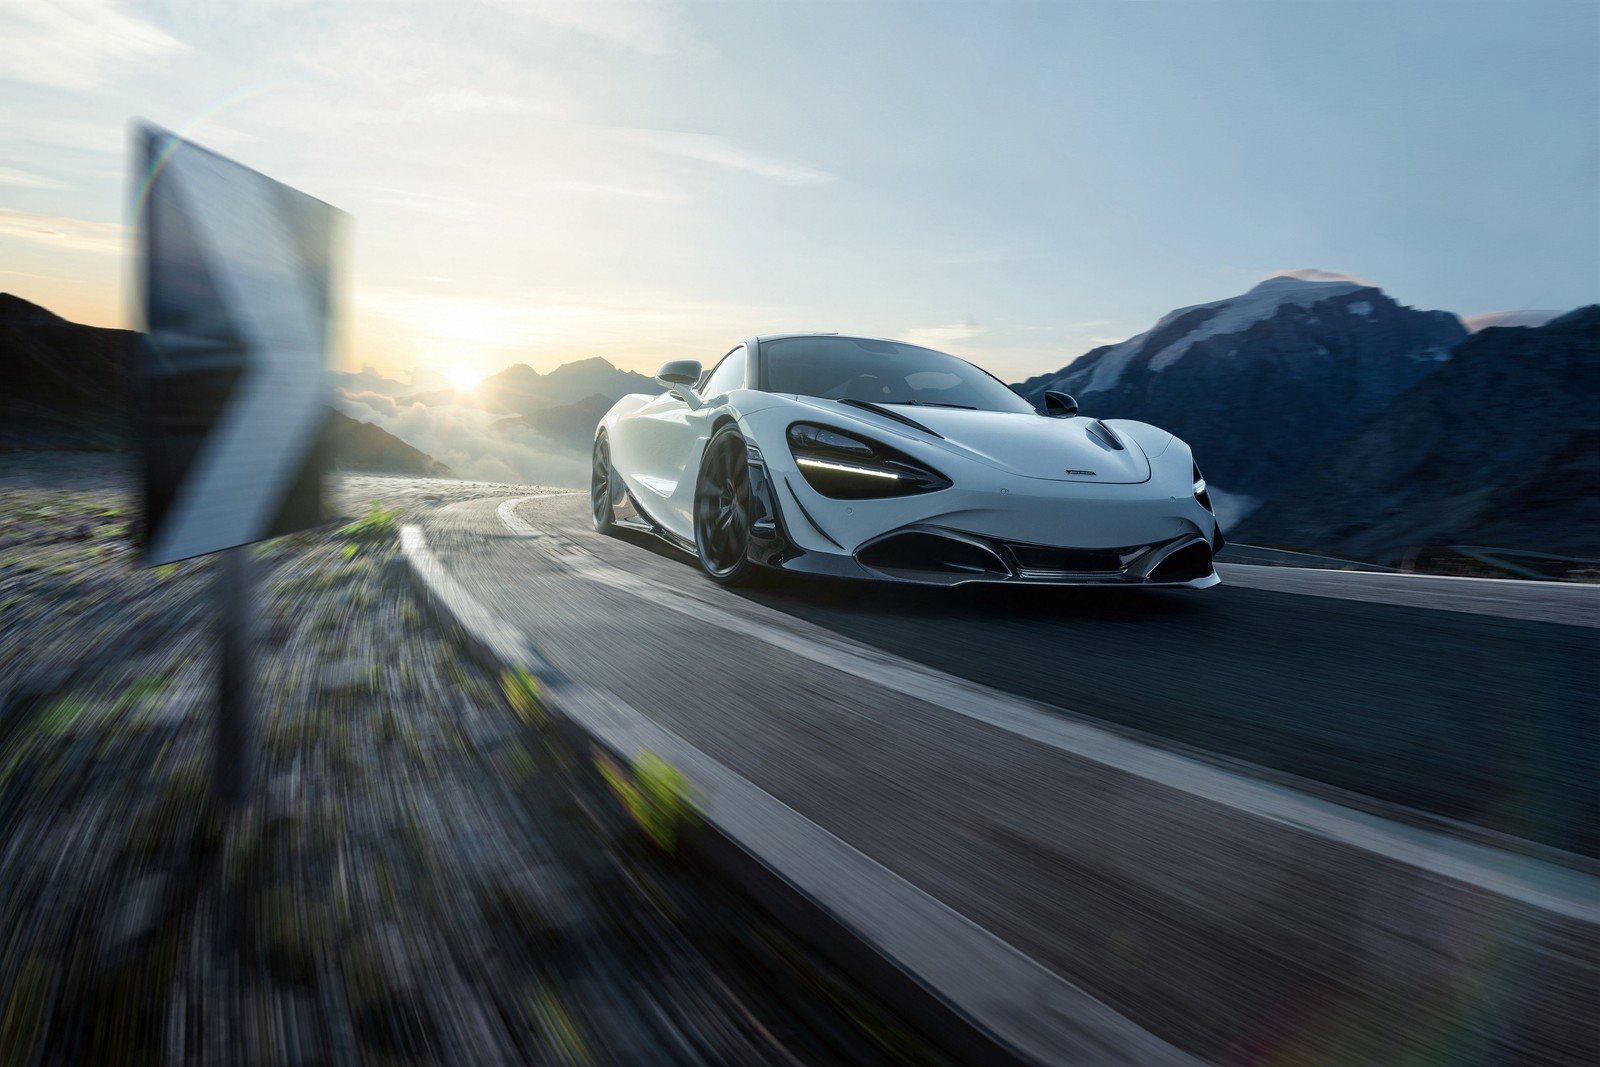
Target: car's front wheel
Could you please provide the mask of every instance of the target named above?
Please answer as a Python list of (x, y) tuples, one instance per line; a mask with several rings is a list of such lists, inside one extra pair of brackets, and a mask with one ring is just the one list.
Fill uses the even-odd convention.
[(742, 433), (734, 425), (727, 425), (713, 433), (704, 453), (696, 486), (694, 509), (696, 550), (701, 567), (712, 580), (725, 585), (742, 584), (752, 577), (756, 566), (747, 558), (753, 514), (749, 473), (748, 447)]
[(593, 528), (600, 533), (609, 535), (615, 528), (615, 511), (614, 474), (610, 462), (608, 436), (603, 431), (596, 436), (593, 452), (591, 484), (591, 509)]

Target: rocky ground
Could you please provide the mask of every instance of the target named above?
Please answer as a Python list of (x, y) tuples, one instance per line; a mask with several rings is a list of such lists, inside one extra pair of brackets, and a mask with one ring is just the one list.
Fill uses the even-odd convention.
[(746, 900), (677, 858), (637, 825), (598, 775), (547, 730), (516, 688), (479, 670), (421, 611), (395, 555), (395, 523), (412, 509), (494, 490), (464, 482), (346, 477), (338, 501), (361, 521), (284, 538), (253, 550), (259, 612), (256, 782), (243, 809), (227, 818), (210, 796), (211, 736), (216, 666), (210, 561), (142, 569), (128, 532), (137, 504), (127, 463), (117, 456), (0, 455), (0, 1064), (51, 1064), (905, 1063), (939, 1060), (861, 990), (787, 937)]

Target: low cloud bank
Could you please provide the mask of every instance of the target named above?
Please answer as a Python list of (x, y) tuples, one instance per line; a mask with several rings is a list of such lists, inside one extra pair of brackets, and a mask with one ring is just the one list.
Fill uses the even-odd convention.
[(508, 424), (505, 417), (492, 415), (478, 408), (459, 405), (399, 405), (393, 398), (369, 391), (351, 392), (341, 389), (335, 392), (335, 407), (351, 417), (371, 423), (449, 466), (457, 478), (561, 487), (584, 487), (589, 479), (589, 457), (564, 448), (525, 429)]

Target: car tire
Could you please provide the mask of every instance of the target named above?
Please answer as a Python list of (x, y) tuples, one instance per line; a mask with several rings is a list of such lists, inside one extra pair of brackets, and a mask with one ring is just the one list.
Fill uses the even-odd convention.
[(606, 433), (602, 431), (596, 437), (593, 452), (591, 483), (591, 518), (594, 529), (599, 533), (609, 535), (615, 531), (615, 473), (610, 463), (609, 444)]
[(747, 584), (754, 576), (757, 566), (747, 557), (753, 514), (747, 442), (736, 426), (727, 424), (713, 433), (703, 454), (696, 484), (694, 503), (694, 525), (696, 552), (702, 571), (715, 582), (729, 586)]

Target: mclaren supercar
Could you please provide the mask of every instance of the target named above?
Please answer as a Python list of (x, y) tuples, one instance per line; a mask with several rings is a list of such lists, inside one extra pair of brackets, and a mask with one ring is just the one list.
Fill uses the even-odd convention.
[(1204, 588), (1219, 583), (1211, 560), (1224, 541), (1190, 446), (1155, 425), (1082, 416), (1067, 394), (1047, 392), (1042, 412), (990, 374), (952, 355), (892, 340), (812, 333), (753, 337), (737, 345), (707, 372), (694, 360), (668, 362), (655, 377), (665, 392), (623, 396), (601, 420), (594, 438), (591, 501), (594, 527), (605, 534), (620, 526), (650, 532), (693, 554), (713, 581), (736, 585), (764, 567), (809, 574), (950, 586), (973, 582)]

